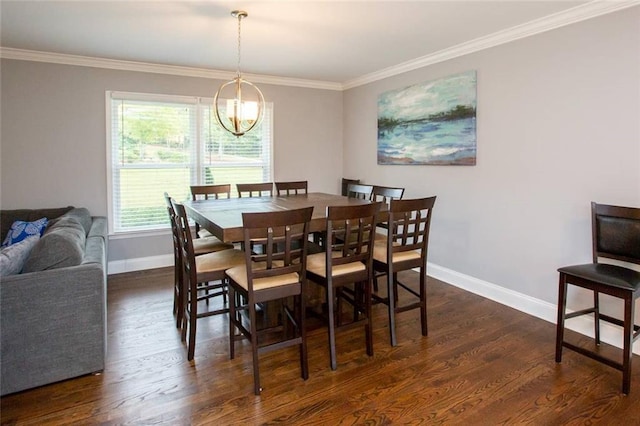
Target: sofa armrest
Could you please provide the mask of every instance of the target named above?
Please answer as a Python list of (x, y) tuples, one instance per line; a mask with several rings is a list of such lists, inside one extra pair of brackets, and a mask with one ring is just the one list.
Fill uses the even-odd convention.
[[(4, 277), (0, 286), (0, 298), (1, 302), (0, 319), (1, 377), (0, 390), (2, 395), (98, 371), (104, 370), (106, 346), (106, 290), (105, 263), (100, 261), (90, 261), (76, 266)], [(103, 245), (102, 255), (96, 255), (105, 257)]]

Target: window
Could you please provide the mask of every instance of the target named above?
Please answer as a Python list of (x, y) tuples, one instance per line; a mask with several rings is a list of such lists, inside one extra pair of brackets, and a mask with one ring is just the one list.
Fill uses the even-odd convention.
[(222, 129), (216, 122), (212, 107), (213, 99), (190, 97), (152, 95), (116, 92), (107, 92), (107, 160), (109, 192), (109, 215), (110, 229), (117, 233), (161, 229), (169, 227), (164, 196), (165, 191), (174, 198), (181, 201), (190, 198), (189, 186), (195, 184), (207, 184), (230, 183), (234, 192), (236, 183), (267, 182), (272, 180), (272, 104), (266, 104), (262, 122), (246, 135), (237, 138)]

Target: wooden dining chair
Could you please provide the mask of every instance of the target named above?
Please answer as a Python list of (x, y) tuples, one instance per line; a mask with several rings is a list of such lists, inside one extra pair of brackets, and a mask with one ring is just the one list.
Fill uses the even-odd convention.
[(276, 191), (278, 196), (286, 195), (287, 196), (291, 195), (306, 194), (308, 193), (308, 181), (290, 181), (288, 182), (275, 182)]
[[(269, 351), (297, 345), (300, 353), (301, 377), (306, 380), (308, 376), (307, 348), (305, 324), (305, 286), (306, 256), (309, 222), (312, 216), (313, 206), (299, 209), (272, 212), (242, 213), (244, 240), (246, 248), (256, 243), (267, 248), (263, 253), (256, 254), (246, 249), (242, 264), (227, 270), (226, 275), (229, 281), (229, 296), (230, 300), (229, 321), (230, 359), (235, 358), (235, 341), (244, 337), (250, 341), (252, 350), (254, 381), (254, 394), (259, 395), (261, 391), (259, 368), (259, 355)], [(256, 305), (277, 300), (281, 300), (283, 311), (281, 328), (283, 328), (282, 339), (276, 341), (258, 342), (258, 331)], [(289, 322), (293, 327), (293, 334), (286, 335)], [(293, 306), (289, 307), (289, 299), (293, 299)], [(261, 333), (269, 332), (269, 329), (260, 329)]]
[[(179, 329), (183, 324), (183, 313), (184, 307), (181, 301), (185, 290), (184, 286), (181, 245), (181, 238), (177, 222), (177, 217), (172, 203), (172, 199), (165, 191), (164, 196), (167, 207), (172, 232), (174, 259), (174, 295), (173, 312), (176, 317), (176, 325)], [(207, 237), (193, 240), (193, 250), (195, 256), (234, 248), (233, 245), (225, 243), (214, 237)]]
[[(396, 346), (397, 342), (395, 330), (395, 314), (414, 309), (420, 309), (420, 316), (422, 335), (426, 336), (428, 332), (427, 323), (427, 289), (426, 284), (428, 243), (431, 218), (436, 196), (426, 198), (403, 200), (391, 200), (388, 211), (388, 234), (384, 240), (376, 240), (373, 253), (373, 266), (376, 273), (375, 279), (386, 276), (387, 281), (386, 298), (374, 293), (373, 297), (376, 302), (384, 302), (388, 307), (390, 341), (392, 346)], [(419, 268), (419, 289), (416, 291), (398, 280), (398, 272)], [(413, 301), (399, 306), (398, 288), (404, 289), (408, 295), (413, 297)]]
[[(373, 356), (373, 340), (371, 307), (372, 303), (371, 290), (373, 277), (372, 258), (373, 237), (376, 224), (377, 215), (380, 211), (381, 203), (371, 203), (360, 205), (336, 206), (327, 207), (325, 252), (309, 255), (307, 262), (307, 279), (325, 288), (329, 340), (330, 366), (333, 371), (337, 368), (335, 337), (336, 327), (360, 325), (359, 318), (364, 320), (366, 354)], [(353, 307), (353, 321), (343, 324), (342, 301), (348, 302)]]
[[(226, 303), (227, 285), (225, 270), (244, 263), (244, 251), (233, 249), (222, 250), (195, 256), (194, 241), (192, 236), (186, 211), (182, 204), (173, 201), (172, 204), (176, 214), (176, 223), (180, 237), (181, 260), (182, 264), (183, 292), (182, 298), (183, 314), (182, 339), (187, 339), (188, 355), (187, 357), (189, 361), (193, 360), (195, 351), (197, 319), (213, 315), (227, 313), (229, 308), (223, 305)], [(223, 307), (219, 308), (207, 309), (208, 305), (202, 306), (198, 303), (222, 296)]]
[[(612, 259), (618, 262), (640, 265), (640, 208), (636, 208), (599, 204), (591, 202), (592, 241), (592, 263), (562, 267), (558, 269), (559, 275), (559, 287), (555, 359), (559, 364), (562, 360), (562, 351), (564, 347), (622, 371), (622, 392), (629, 395), (631, 383), (631, 367), (633, 355), (633, 343), (640, 334), (640, 326), (635, 325), (635, 303), (640, 295), (640, 272), (619, 264), (602, 263), (601, 258)], [(579, 346), (566, 340), (564, 336), (565, 320), (588, 314), (593, 314), (595, 323), (594, 338), (595, 347), (591, 349), (583, 345)], [(623, 327), (623, 339), (622, 362), (601, 354), (597, 349), (600, 344), (600, 320)], [(568, 284), (592, 291), (594, 299), (593, 307), (579, 310), (570, 313), (566, 312)], [(624, 302), (623, 320), (600, 312), (599, 299), (600, 293), (620, 299)]]
[(361, 184), (360, 179), (356, 179), (342, 178), (341, 183), (341, 195), (343, 196), (347, 196), (348, 194), (348, 185), (351, 184)]
[(372, 195), (373, 187), (372, 185), (354, 184), (349, 184), (347, 190), (347, 196), (350, 198), (355, 198), (359, 199), (370, 200)]
[(236, 184), (239, 199), (242, 198), (244, 193), (248, 197), (273, 196), (273, 182), (268, 182), (266, 183), (248, 183)]
[[(190, 185), (190, 191), (192, 196), (192, 200), (194, 201), (202, 199), (207, 200), (211, 198), (216, 199), (226, 198), (227, 199), (231, 197), (231, 184), (211, 184), (209, 185)], [(200, 229), (200, 225), (196, 222), (196, 233), (197, 237), (211, 237), (212, 235), (209, 231)]]

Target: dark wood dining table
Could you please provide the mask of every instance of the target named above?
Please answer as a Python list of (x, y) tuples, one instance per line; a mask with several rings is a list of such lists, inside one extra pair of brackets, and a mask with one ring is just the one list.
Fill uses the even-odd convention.
[(238, 242), (243, 239), (242, 218), (242, 213), (253, 212), (266, 212), (288, 210), (312, 206), (314, 207), (312, 218), (309, 229), (311, 233), (326, 230), (326, 209), (328, 206), (368, 204), (372, 201), (350, 198), (339, 195), (315, 192), (313, 193), (284, 196), (249, 197), (224, 199), (188, 201), (184, 203), (188, 215), (202, 227), (223, 241), (231, 243)]

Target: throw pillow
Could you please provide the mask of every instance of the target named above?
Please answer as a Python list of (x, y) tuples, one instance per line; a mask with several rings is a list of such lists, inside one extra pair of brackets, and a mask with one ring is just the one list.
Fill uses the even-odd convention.
[(40, 238), (39, 235), (33, 235), (28, 237), (21, 241), (5, 248), (0, 251), (0, 276), (5, 276), (17, 274), (21, 272), (24, 264), (32, 249), (36, 245)]
[(32, 222), (28, 222), (19, 220), (14, 222), (13, 223), (1, 247), (4, 248), (21, 241), (32, 235), (42, 236), (49, 220), (45, 217)]
[(79, 265), (83, 260), (86, 238), (83, 226), (72, 218), (67, 218), (63, 224), (58, 220), (56, 226), (47, 231), (33, 249), (24, 264), (23, 272), (33, 272), (45, 270)]

